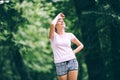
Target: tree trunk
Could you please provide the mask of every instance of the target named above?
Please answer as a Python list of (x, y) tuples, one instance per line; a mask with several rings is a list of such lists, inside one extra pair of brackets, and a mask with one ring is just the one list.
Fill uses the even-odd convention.
[(111, 54), (110, 52), (112, 59), (112, 65), (113, 77), (114, 79), (112, 80), (120, 80), (120, 73), (119, 75), (120, 71), (120, 25), (119, 21), (114, 20), (114, 22), (112, 22), (111, 27)]
[(78, 28), (81, 27), (82, 34), (83, 38), (83, 42), (85, 47), (84, 46), (84, 50), (85, 52), (83, 53), (87, 54), (85, 58), (86, 58), (86, 62), (88, 69), (89, 80), (106, 80), (105, 77), (104, 70), (104, 66), (103, 61), (101, 55), (99, 40), (98, 34), (97, 31), (98, 31), (96, 25), (96, 17), (98, 17), (93, 14), (85, 15), (81, 15), (82, 10), (90, 10), (90, 7), (87, 6), (91, 5), (93, 6), (92, 7), (92, 8), (96, 5), (92, 5), (93, 4), (94, 4), (93, 0), (92, 1), (86, 0), (88, 1), (84, 0), (86, 1), (82, 0), (81, 1), (77, 0), (73, 1), (75, 2), (76, 11), (78, 15), (79, 20), (79, 24), (82, 26), (77, 26), (79, 27), (76, 29), (80, 29)]

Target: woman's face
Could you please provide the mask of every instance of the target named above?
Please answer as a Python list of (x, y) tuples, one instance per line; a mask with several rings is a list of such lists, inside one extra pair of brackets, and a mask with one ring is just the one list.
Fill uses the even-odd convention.
[(63, 19), (64, 18), (59, 18), (56, 24), (56, 28), (59, 29), (65, 28), (65, 23)]

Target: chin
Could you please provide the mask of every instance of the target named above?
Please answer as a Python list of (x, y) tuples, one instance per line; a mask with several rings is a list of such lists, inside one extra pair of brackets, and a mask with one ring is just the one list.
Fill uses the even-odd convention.
[(67, 26), (63, 25), (64, 28)]

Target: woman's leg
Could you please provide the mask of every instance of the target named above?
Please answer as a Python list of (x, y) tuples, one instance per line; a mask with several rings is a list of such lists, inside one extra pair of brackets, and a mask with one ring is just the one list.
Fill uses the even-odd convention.
[(69, 71), (68, 74), (68, 80), (77, 80), (78, 74), (78, 70), (72, 70), (74, 71)]
[(67, 80), (67, 75), (62, 75), (64, 76), (58, 76), (58, 80)]

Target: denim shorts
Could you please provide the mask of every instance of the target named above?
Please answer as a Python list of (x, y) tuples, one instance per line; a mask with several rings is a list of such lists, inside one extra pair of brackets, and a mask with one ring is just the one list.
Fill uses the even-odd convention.
[(75, 59), (73, 59), (71, 60), (59, 63), (55, 63), (57, 75), (60, 76), (67, 74), (68, 72), (74, 70), (78, 70), (78, 61)]

